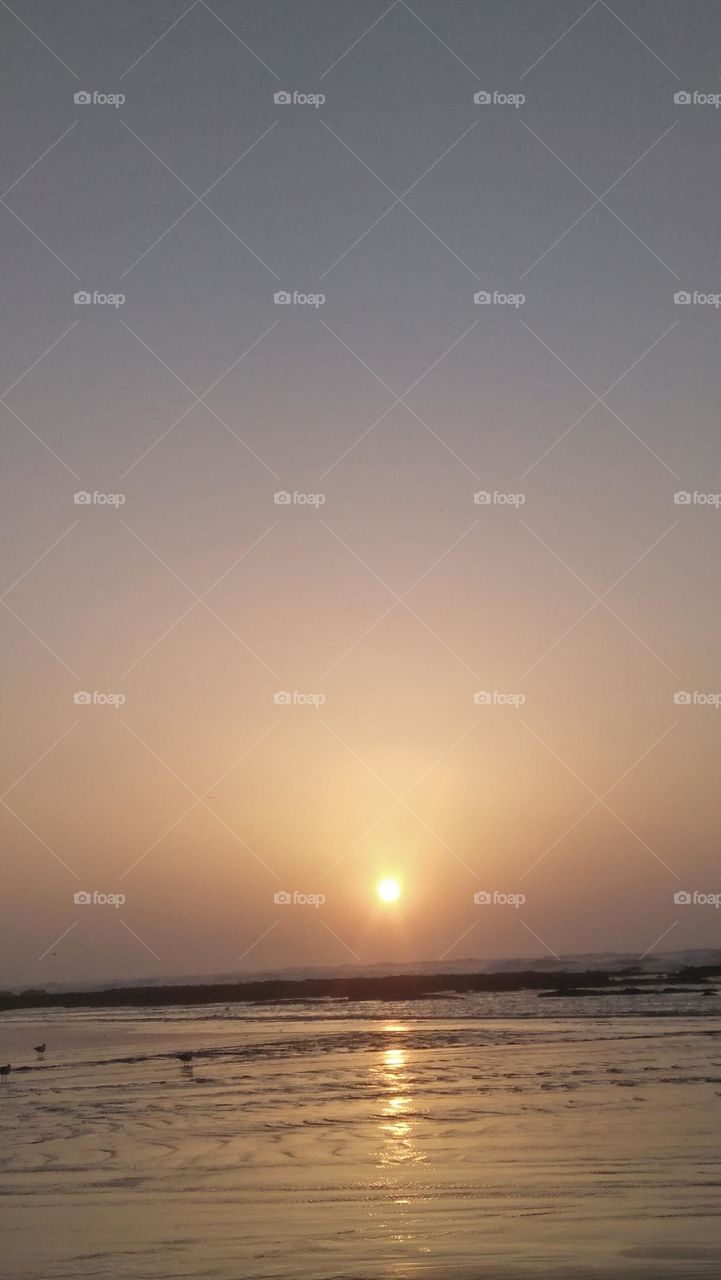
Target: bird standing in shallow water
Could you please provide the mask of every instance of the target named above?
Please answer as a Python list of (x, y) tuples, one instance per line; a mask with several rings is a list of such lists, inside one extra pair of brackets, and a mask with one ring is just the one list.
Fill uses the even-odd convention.
[(184, 1064), (188, 1064), (192, 1061), (193, 1055), (193, 1051), (183, 1051), (185, 1052), (180, 1052), (175, 1055), (178, 1060)]
[(11, 1070), (11, 1064), (8, 1063), (0, 1068), (0, 1078), (1, 1076), (4, 1083)]
[(42, 1044), (34, 1047), (36, 1053), (40, 1055), (44, 1055), (46, 1048), (46, 1043)]

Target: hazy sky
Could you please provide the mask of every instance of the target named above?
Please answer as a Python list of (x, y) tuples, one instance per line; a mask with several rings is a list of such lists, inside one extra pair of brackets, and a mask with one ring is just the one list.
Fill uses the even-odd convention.
[[(3, 74), (1, 392), (3, 579), (2, 915), (0, 981), (20, 983), (324, 965), (717, 945), (721, 913), (706, 901), (674, 902), (675, 893), (719, 893), (719, 422), (719, 171), (721, 10), (714, 0), (411, 0), (201, 0), (17, 1), (0, 7)], [(400, 902), (381, 907), (374, 886), (383, 875), (400, 880)], [(473, 902), (476, 893), (525, 895), (522, 904)], [(280, 891), (325, 897), (323, 904), (273, 902)]]

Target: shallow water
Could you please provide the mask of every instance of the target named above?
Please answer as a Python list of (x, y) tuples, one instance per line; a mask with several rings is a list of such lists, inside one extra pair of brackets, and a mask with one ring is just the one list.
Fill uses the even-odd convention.
[[(544, 1001), (525, 994), (386, 1005), (309, 1005), (128, 1011), (57, 1011), (0, 1015), (0, 1060), (15, 1064), (0, 1092), (0, 1213), (5, 1244), (1, 1274), (17, 1280), (111, 1277), (132, 1280), (189, 1277), (228, 1280), (411, 1280), (468, 1280), (472, 1277), (717, 1277), (721, 1271), (721, 1024), (694, 995), (663, 1002), (664, 1018), (652, 1003), (600, 1003)], [(183, 1048), (195, 1051), (192, 1067), (183, 1067), (173, 1055)], [(44, 1039), (49, 1050), (40, 1060), (31, 1047)]]

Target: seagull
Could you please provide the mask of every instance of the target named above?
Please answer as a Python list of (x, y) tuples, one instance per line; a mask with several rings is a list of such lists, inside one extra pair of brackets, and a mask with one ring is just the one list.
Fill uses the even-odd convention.
[(0, 1068), (0, 1075), (2, 1078), (4, 1083), (11, 1070), (11, 1064), (8, 1063)]
[(46, 1043), (43, 1043), (34, 1047), (35, 1051), (36, 1052), (41, 1055), (45, 1053), (46, 1047)]
[(178, 1060), (185, 1064), (191, 1063), (193, 1056), (193, 1051), (183, 1051), (185, 1052), (180, 1052), (175, 1055)]

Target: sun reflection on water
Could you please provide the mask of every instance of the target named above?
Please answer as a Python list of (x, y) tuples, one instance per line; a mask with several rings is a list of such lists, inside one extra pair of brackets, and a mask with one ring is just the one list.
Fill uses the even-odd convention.
[[(423, 1162), (425, 1158), (419, 1150), (416, 1141), (417, 1113), (414, 1106), (413, 1082), (409, 1067), (408, 1051), (404, 1048), (393, 1046), (382, 1051), (380, 1065), (373, 1070), (382, 1091), (388, 1095), (382, 1100), (380, 1128), (381, 1143), (378, 1156), (379, 1167)], [(394, 1031), (400, 1029), (388, 1027)]]

